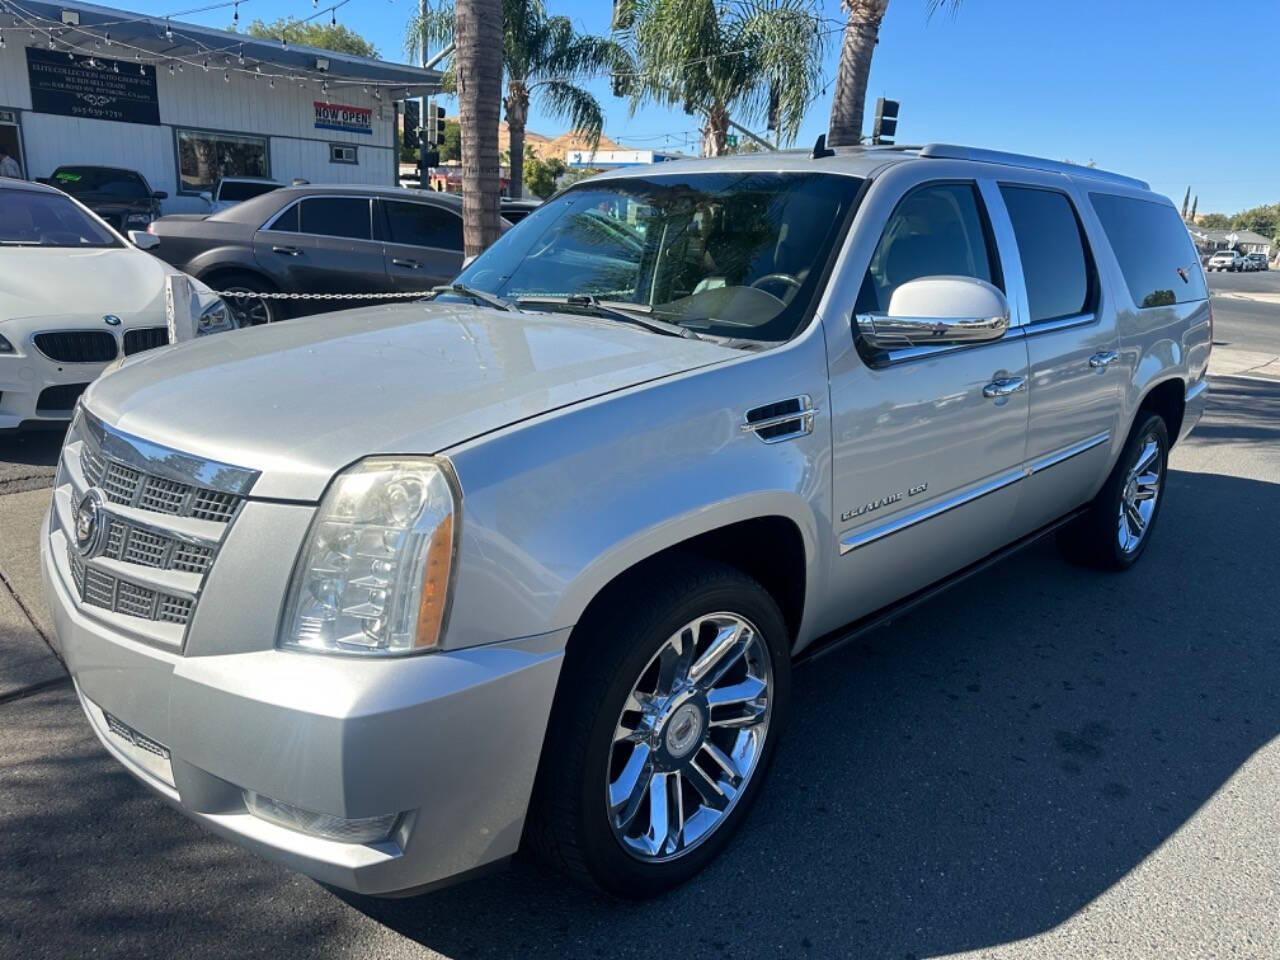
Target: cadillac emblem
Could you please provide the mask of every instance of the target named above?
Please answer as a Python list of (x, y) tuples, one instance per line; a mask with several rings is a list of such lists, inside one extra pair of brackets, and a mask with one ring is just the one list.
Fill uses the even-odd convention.
[(74, 520), (74, 533), (75, 547), (81, 556), (88, 559), (98, 555), (104, 546), (107, 526), (104, 515), (104, 502), (100, 491), (95, 488), (88, 491), (81, 500), (76, 510)]

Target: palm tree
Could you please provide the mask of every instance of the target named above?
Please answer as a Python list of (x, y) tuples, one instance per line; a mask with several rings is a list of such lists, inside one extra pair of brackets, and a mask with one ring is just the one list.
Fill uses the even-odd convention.
[(686, 112), (702, 116), (703, 155), (714, 156), (724, 154), (731, 113), (745, 124), (775, 117), (780, 141), (794, 143), (804, 113), (821, 84), (820, 68), (826, 44), (820, 8), (811, 0), (619, 0), (615, 6), (615, 30), (637, 64), (634, 74), (618, 73), (616, 91), (630, 96), (632, 109), (646, 102), (682, 106)]
[[(831, 111), (827, 143), (832, 146), (857, 145), (861, 140), (868, 79), (873, 54), (889, 0), (843, 0), (842, 5), (849, 15), (843, 37), (841, 54)], [(926, 0), (930, 16), (942, 7), (957, 8), (962, 0)]]
[[(605, 119), (599, 102), (579, 84), (585, 79), (627, 69), (626, 52), (610, 39), (577, 33), (568, 16), (548, 16), (542, 0), (502, 0), (503, 14), (502, 60), (506, 79), (506, 93), (502, 100), (510, 137), (511, 178), (510, 192), (513, 197), (522, 196), (525, 131), (531, 99), (536, 96), (540, 109), (552, 116), (566, 121), (594, 147), (598, 144)], [(454, 37), (454, 10), (448, 0), (424, 4), (421, 13), (410, 22), (406, 36), (406, 52), (414, 58), (425, 45), (449, 43)], [(453, 74), (447, 71), (445, 79), (448, 90)]]
[(499, 106), (502, 78), (500, 47), (503, 29), (502, 0), (456, 0), (455, 11), (456, 54), (454, 71), (460, 110), (464, 235), (465, 256), (478, 255), (498, 238), (500, 221), (498, 141)]

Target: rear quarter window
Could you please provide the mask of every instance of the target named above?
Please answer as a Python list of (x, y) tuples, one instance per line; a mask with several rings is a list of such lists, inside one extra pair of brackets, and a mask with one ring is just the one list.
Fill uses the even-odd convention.
[(1102, 193), (1091, 193), (1090, 198), (1121, 270), (1134, 303), (1141, 309), (1207, 299), (1207, 290), (1197, 254), (1184, 224), (1172, 206), (1157, 202)]

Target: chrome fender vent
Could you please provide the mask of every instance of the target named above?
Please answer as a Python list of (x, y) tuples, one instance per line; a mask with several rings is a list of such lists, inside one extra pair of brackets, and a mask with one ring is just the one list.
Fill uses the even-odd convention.
[(741, 428), (745, 432), (752, 432), (765, 443), (775, 443), (812, 433), (816, 410), (809, 394), (767, 404), (748, 410)]

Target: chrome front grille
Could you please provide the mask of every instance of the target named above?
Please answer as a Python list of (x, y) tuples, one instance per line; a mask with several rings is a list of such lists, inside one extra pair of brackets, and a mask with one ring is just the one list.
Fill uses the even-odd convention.
[[(82, 411), (67, 437), (55, 487), (55, 521), (49, 536), (61, 540), (71, 584), (84, 606), (127, 618), (142, 639), (180, 647), (207, 575), (226, 535), (258, 474), (253, 471), (195, 457), (114, 431)], [(97, 519), (102, 534), (76, 545), (76, 512), (94, 489), (99, 500)]]

